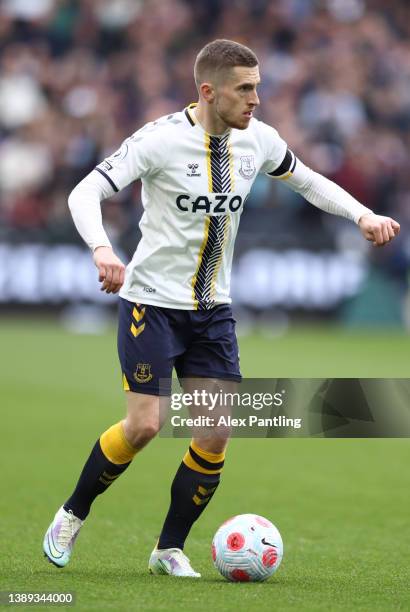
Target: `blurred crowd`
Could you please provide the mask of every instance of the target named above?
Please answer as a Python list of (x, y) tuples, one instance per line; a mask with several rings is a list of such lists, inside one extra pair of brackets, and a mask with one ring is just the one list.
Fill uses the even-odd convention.
[[(258, 117), (273, 125), (306, 164), (335, 180), (373, 210), (396, 217), (404, 226), (410, 225), (410, 2), (400, 0), (103, 0), (2, 0), (0, 10), (0, 240), (46, 239), (56, 241), (76, 239), (65, 202), (71, 189), (97, 162), (117, 149), (122, 140), (150, 120), (182, 108), (197, 98), (192, 73), (195, 56), (204, 43), (215, 38), (230, 38), (250, 46), (258, 54), (262, 79)], [(135, 225), (140, 215), (139, 187), (136, 183), (105, 205), (105, 221), (112, 238), (135, 244)], [(273, 181), (260, 179), (250, 206), (259, 207), (262, 223), (270, 215), (291, 227), (298, 215), (309, 215)]]

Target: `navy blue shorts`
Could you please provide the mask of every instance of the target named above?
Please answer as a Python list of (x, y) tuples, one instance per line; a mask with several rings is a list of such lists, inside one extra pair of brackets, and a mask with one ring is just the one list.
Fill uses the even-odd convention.
[(123, 385), (125, 390), (154, 395), (170, 395), (172, 372), (174, 367), (179, 379), (193, 377), (215, 378), (225, 380), (241, 381), (239, 362), (238, 345), (235, 332), (235, 323), (230, 305), (218, 305), (209, 310), (182, 310), (132, 303), (120, 297), (119, 307), (118, 350), (123, 376)]

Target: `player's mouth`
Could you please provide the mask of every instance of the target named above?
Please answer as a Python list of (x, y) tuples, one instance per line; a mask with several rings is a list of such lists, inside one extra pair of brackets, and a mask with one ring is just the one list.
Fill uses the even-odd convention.
[(253, 111), (246, 111), (244, 114), (246, 117), (250, 119), (251, 117), (252, 119)]

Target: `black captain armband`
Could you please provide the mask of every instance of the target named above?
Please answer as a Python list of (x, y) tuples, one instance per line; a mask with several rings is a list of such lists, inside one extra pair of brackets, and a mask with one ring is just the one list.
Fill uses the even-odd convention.
[(266, 174), (271, 177), (283, 179), (286, 178), (292, 174), (294, 170), (296, 165), (297, 159), (293, 152), (289, 149), (287, 149), (285, 156), (282, 162), (277, 169), (272, 172)]
[(118, 192), (119, 190), (115, 183), (107, 173), (112, 167), (107, 161), (103, 161), (103, 162), (94, 168), (94, 170), (100, 173), (107, 181), (111, 186), (114, 191), (114, 192)]

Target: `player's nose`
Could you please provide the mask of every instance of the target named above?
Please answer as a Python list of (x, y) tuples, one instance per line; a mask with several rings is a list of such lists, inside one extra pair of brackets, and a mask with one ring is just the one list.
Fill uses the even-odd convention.
[(256, 92), (254, 92), (250, 100), (249, 99), (249, 104), (250, 104), (254, 107), (258, 106), (260, 103), (260, 102), (259, 98)]

